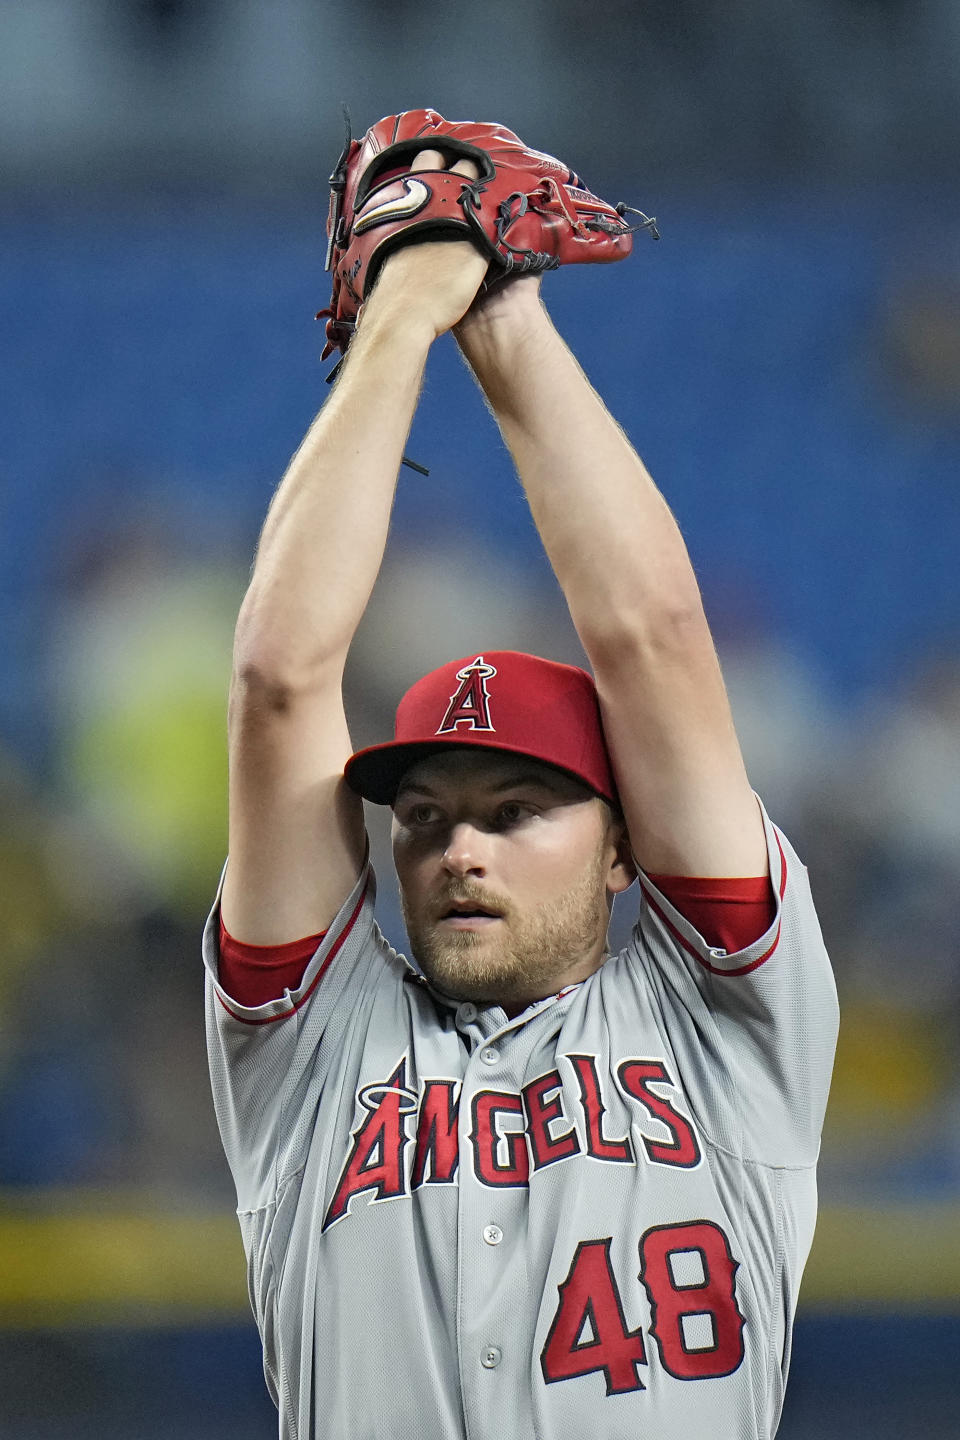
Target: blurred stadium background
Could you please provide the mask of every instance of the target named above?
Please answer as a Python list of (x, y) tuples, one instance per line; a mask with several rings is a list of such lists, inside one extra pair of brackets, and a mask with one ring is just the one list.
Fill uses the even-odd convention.
[[(225, 852), (225, 701), (234, 621), (270, 495), (325, 391), (314, 312), (328, 297), (322, 265), (327, 173), (341, 146), (343, 100), (360, 131), (384, 113), (427, 103), (454, 117), (498, 118), (574, 165), (600, 193), (658, 214), (664, 239), (617, 268), (550, 275), (544, 288), (559, 323), (674, 505), (701, 576), (755, 785), (808, 862), (841, 992), (843, 1027), (821, 1169), (822, 1216), (801, 1299), (784, 1440), (944, 1439), (960, 1434), (960, 610), (957, 470), (960, 457), (960, 11), (953, 0), (701, 0), (432, 5), (410, 0), (6, 0), (0, 6), (0, 1044), (0, 1432), (6, 1440), (251, 1440), (276, 1432), (247, 1303), (231, 1187), (213, 1122), (203, 1053), (199, 935)], [(428, 480), (403, 471), (388, 559), (350, 667), (349, 710), (358, 745), (385, 734), (397, 694), (426, 667), (476, 646), (520, 647), (575, 660), (579, 649), (492, 425), (448, 341), (437, 347), (408, 451), (432, 468)], [(386, 930), (402, 941), (381, 817), (373, 817)]]

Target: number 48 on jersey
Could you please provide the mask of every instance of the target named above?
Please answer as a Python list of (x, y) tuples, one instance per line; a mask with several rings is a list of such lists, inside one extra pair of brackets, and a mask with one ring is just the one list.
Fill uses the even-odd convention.
[[(650, 1228), (640, 1240), (640, 1276), (650, 1302), (650, 1335), (657, 1344), (661, 1364), (670, 1375), (681, 1380), (718, 1378), (735, 1372), (745, 1356), (742, 1335), (745, 1320), (737, 1304), (734, 1281), (738, 1264), (733, 1258), (725, 1232), (713, 1222), (703, 1220)], [(558, 1286), (559, 1302), (540, 1360), (545, 1382), (552, 1383), (603, 1371), (608, 1395), (644, 1389), (638, 1367), (648, 1364), (642, 1329), (627, 1329), (622, 1300), (610, 1261), (611, 1237), (580, 1242), (565, 1280)]]

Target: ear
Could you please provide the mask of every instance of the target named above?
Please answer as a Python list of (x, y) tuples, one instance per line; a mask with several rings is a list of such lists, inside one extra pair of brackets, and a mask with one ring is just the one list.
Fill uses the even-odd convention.
[(606, 880), (607, 889), (613, 894), (618, 894), (627, 890), (637, 877), (637, 870), (633, 858), (625, 823), (620, 820), (613, 820), (611, 839), (613, 846), (613, 852)]

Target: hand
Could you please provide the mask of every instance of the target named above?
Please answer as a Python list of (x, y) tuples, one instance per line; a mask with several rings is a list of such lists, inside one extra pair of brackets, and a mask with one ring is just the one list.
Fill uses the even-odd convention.
[(540, 288), (542, 274), (532, 275), (521, 275), (504, 280), (489, 293), (478, 295), (456, 328), (458, 340), (469, 332), (480, 331), (495, 327), (515, 325), (541, 313)]
[(455, 329), (456, 341), (468, 358), (491, 345), (509, 344), (540, 326), (551, 323), (540, 301), (540, 275), (522, 275), (503, 281), (491, 293), (478, 296)]
[[(423, 321), (431, 328), (435, 338), (453, 327), (464, 315), (474, 300), (487, 272), (488, 260), (470, 240), (432, 242), (403, 246), (386, 260), (370, 297), (362, 308), (360, 321), (375, 314)], [(417, 154), (411, 167), (412, 171), (447, 169), (440, 151), (427, 149)], [(449, 169), (470, 178), (477, 178), (477, 168), (472, 160), (460, 159)]]

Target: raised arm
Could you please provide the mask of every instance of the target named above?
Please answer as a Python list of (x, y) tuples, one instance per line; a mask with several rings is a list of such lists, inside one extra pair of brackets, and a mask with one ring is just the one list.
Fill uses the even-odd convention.
[(767, 873), (766, 849), (759, 807), (748, 783), (718, 663), (687, 550), (671, 512), (630, 443), (587, 380), (541, 304), (536, 280), (518, 278), (473, 307), (454, 333), (482, 388), (514, 458), (536, 524), (597, 680), (605, 730), (634, 853), (645, 870), (677, 875), (744, 876)]
[(351, 750), (340, 689), (347, 652), (372, 591), (384, 551), (398, 468), (416, 404), (425, 360), (432, 341), (463, 314), (482, 280), (487, 263), (468, 242), (404, 248), (386, 262), (335, 389), (295, 455), (269, 509), (236, 630), (229, 708), (229, 862), (222, 900), (223, 924), (236, 939), (252, 944), (279, 945), (326, 929), (357, 879), (365, 844), (361, 800), (343, 783), (343, 768)]

